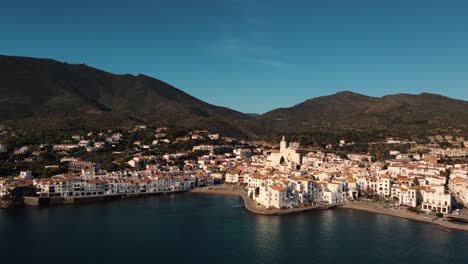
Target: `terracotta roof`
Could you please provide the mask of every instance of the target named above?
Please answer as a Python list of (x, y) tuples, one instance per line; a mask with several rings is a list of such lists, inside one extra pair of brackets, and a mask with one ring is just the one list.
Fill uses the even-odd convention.
[(278, 191), (285, 191), (286, 189), (286, 188), (280, 185), (273, 185), (269, 187), (272, 189)]

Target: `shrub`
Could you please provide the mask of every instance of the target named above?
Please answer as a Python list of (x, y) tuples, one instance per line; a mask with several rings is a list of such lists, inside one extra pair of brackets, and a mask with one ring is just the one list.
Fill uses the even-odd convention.
[(417, 207), (410, 207), (409, 206), (408, 211), (418, 213), (422, 212), (421, 211), (421, 209)]

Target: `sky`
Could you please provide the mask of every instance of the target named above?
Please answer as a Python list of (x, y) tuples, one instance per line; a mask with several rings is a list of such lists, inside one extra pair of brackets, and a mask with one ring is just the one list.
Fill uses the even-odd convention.
[(372, 96), (400, 93), (436, 93), (468, 101), (468, 0), (352, 0), (166, 0), (79, 0), (29, 0), (1, 0), (0, 5), (0, 54), (54, 59), (71, 63), (82, 63), (114, 73), (145, 74), (162, 80), (204, 101), (248, 113), (263, 113), (275, 108), (292, 106), (310, 98), (348, 90)]

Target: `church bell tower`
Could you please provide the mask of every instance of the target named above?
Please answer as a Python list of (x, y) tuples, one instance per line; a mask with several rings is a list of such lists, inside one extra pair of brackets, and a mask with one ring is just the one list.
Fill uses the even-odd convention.
[(280, 151), (281, 153), (285, 151), (287, 147), (287, 143), (285, 137), (286, 136), (283, 136), (281, 141), (280, 144)]

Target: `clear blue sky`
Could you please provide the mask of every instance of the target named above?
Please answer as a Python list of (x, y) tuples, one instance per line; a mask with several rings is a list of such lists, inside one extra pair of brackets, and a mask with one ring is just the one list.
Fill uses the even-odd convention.
[(77, 1), (53, 0), (9, 1), (0, 1), (0, 54), (49, 58), (70, 62), (84, 62), (91, 66), (115, 73), (146, 74), (167, 82), (207, 102), (233, 108), (239, 111), (261, 113), (277, 107), (291, 106), (309, 98), (349, 90), (375, 96), (404, 92), (411, 93), (430, 92), (468, 100), (468, 1), (432, 0), (316, 0), (301, 1), (265, 0), (169, 0), (165, 1), (83, 0)]

